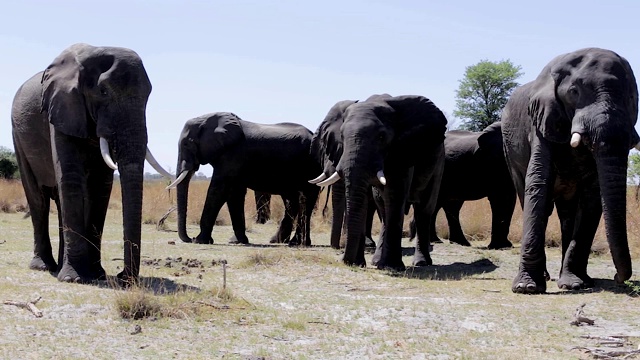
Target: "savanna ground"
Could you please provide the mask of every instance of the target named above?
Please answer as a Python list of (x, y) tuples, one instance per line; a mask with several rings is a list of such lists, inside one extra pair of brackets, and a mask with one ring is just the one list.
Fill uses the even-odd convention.
[[(610, 351), (637, 349), (640, 342), (639, 264), (640, 242), (640, 207), (630, 193), (628, 209), (629, 236), (636, 270), (631, 282), (621, 286), (613, 283), (614, 270), (602, 229), (598, 232), (589, 264), (590, 275), (596, 278), (596, 288), (577, 292), (559, 291), (553, 281), (559, 272), (560, 258), (557, 218), (552, 219), (548, 233), (547, 264), (551, 277), (546, 295), (516, 295), (509, 290), (518, 265), (519, 248), (500, 251), (485, 250), (490, 232), (490, 209), (485, 201), (468, 202), (463, 209), (462, 222), (473, 246), (468, 248), (446, 243), (435, 245), (432, 255), (435, 265), (399, 273), (347, 267), (339, 263), (340, 252), (329, 247), (329, 224), (318, 211), (312, 220), (312, 248), (295, 248), (267, 243), (277, 226), (275, 219), (264, 225), (254, 224), (255, 207), (251, 191), (246, 203), (249, 246), (226, 244), (232, 233), (227, 213), (221, 214), (213, 234), (215, 245), (183, 244), (176, 235), (175, 214), (168, 217), (163, 231), (158, 231), (155, 224), (172, 204), (172, 197), (159, 182), (146, 184), (142, 234), (142, 285), (126, 290), (114, 285), (113, 277), (122, 268), (122, 222), (120, 192), (115, 185), (103, 239), (102, 263), (111, 278), (93, 285), (61, 284), (51, 274), (28, 270), (33, 247), (31, 221), (24, 218), (25, 202), (19, 183), (0, 183), (0, 229), (0, 300), (29, 301), (41, 297), (37, 305), (44, 315), (39, 318), (25, 309), (10, 305), (0, 305), (0, 357), (10, 359), (109, 359), (168, 358), (185, 359), (335, 359), (339, 358), (426, 359), (576, 359), (593, 357), (585, 348), (606, 348)], [(208, 182), (194, 182), (190, 190), (189, 233), (194, 237)], [(585, 304), (584, 315), (594, 321), (594, 325), (570, 326), (578, 306)], [(622, 347), (608, 348), (593, 337), (624, 335)], [(521, 214), (517, 207), (511, 231), (511, 240), (517, 243), (521, 230)], [(50, 227), (55, 250), (58, 245), (56, 215), (52, 210)], [(282, 216), (281, 199), (273, 197), (272, 219)], [(411, 264), (412, 243), (404, 239), (405, 264)], [(446, 238), (445, 219), (438, 220), (438, 232)], [(226, 285), (223, 289), (223, 265), (226, 269)]]

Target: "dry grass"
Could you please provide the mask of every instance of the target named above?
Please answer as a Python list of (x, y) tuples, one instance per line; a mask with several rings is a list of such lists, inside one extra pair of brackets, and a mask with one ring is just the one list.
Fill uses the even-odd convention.
[(23, 212), (28, 208), (28, 206), (20, 180), (12, 180), (0, 179), (0, 212), (8, 213)]

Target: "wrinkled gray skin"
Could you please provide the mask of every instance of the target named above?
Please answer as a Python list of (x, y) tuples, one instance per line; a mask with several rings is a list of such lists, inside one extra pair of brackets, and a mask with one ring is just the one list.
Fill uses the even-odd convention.
[[(323, 174), (328, 177), (335, 172), (335, 167), (342, 155), (342, 151), (343, 145), (340, 130), (344, 121), (343, 116), (344, 112), (348, 106), (359, 101), (345, 100), (337, 103), (331, 108), (319, 126), (313, 136), (311, 147), (311, 153), (315, 158), (318, 163), (323, 164)], [(337, 249), (341, 248), (341, 237), (346, 231), (344, 224), (344, 220), (346, 204), (344, 181), (342, 178), (329, 187), (332, 201), (332, 216), (330, 242), (332, 248)], [(376, 247), (371, 234), (373, 221), (376, 211), (376, 207), (371, 190), (368, 191), (367, 211), (365, 227), (365, 247)]]
[[(95, 47), (85, 44), (76, 44), (63, 51), (44, 72), (38, 73), (22, 85), (15, 96), (12, 109), (12, 122), (14, 145), (34, 229), (34, 255), (29, 268), (56, 272), (60, 282), (86, 282), (106, 277), (100, 262), (101, 237), (113, 181), (113, 171), (102, 159), (98, 143), (98, 136), (108, 140), (114, 161), (118, 162), (122, 191), (124, 238), (124, 270), (117, 276), (127, 282), (137, 279), (139, 272), (143, 170), (147, 141), (145, 108), (152, 87), (139, 56), (129, 49), (109, 47)], [(58, 208), (61, 239), (57, 265), (53, 256), (48, 230), (49, 204), (53, 198)]]
[[(295, 234), (288, 244), (309, 246), (311, 242), (309, 221), (320, 189), (306, 181), (322, 170), (309, 154), (312, 133), (302, 125), (287, 123), (269, 125), (253, 123), (241, 119), (232, 113), (220, 112), (201, 116), (187, 121), (180, 136), (177, 173), (187, 172), (187, 176), (177, 187), (178, 234), (182, 241), (208, 244), (213, 243), (212, 230), (221, 207), (227, 202), (234, 233), (229, 242), (247, 244), (244, 204), (247, 188), (260, 192), (280, 195), (285, 199), (286, 211), (277, 233), (270, 242), (284, 242), (292, 232), (294, 218), (298, 218)], [(186, 232), (186, 218), (189, 181), (194, 172), (203, 164), (211, 164), (214, 170), (200, 221), (200, 233), (192, 240)]]
[(432, 218), (431, 229), (431, 240), (437, 242), (438, 238), (435, 229), (437, 211), (441, 208), (445, 211), (449, 228), (449, 241), (465, 246), (470, 246), (462, 231), (459, 216), (460, 210), (465, 201), (478, 200), (486, 197), (489, 201), (492, 214), (492, 225), (491, 240), (488, 246), (489, 250), (513, 247), (508, 238), (509, 229), (516, 201), (516, 193), (505, 161), (500, 121), (485, 128), (482, 132), (473, 132), (461, 130), (454, 130), (446, 133), (444, 142), (445, 150), (445, 161), (444, 172), (435, 213)]
[[(535, 80), (515, 90), (502, 114), (504, 144), (507, 163), (523, 208), (523, 235), (519, 270), (513, 282), (512, 290), (517, 293), (542, 293), (546, 291), (544, 272), (546, 259), (544, 247), (546, 225), (555, 203), (561, 225), (563, 257), (558, 286), (564, 289), (579, 289), (594, 286), (594, 281), (587, 273), (588, 256), (600, 218), (604, 215), (607, 238), (616, 270), (615, 281), (622, 282), (631, 276), (632, 268), (628, 245), (626, 223), (626, 174), (629, 149), (638, 143), (638, 135), (634, 129), (638, 111), (638, 94), (635, 78), (629, 63), (617, 54), (608, 50), (589, 48), (558, 56), (549, 63)], [(575, 132), (581, 135), (581, 139), (573, 148), (569, 142)]]
[[(349, 105), (343, 112), (344, 121), (340, 132), (343, 144), (342, 156), (337, 163), (336, 170), (345, 183), (347, 240), (343, 260), (348, 265), (365, 266), (364, 250), (368, 189), (373, 185), (381, 194), (383, 206), (378, 208), (383, 220), (381, 235), (372, 261), (379, 268), (405, 269), (402, 259), (401, 239), (405, 205), (409, 203), (414, 205), (419, 238), (414, 257), (414, 266), (431, 265), (429, 250), (429, 233), (430, 219), (435, 207), (444, 165), (444, 151), (443, 142), (446, 125), (446, 119), (440, 110), (429, 100), (421, 96), (395, 96), (385, 95), (373, 95), (366, 101)], [(386, 178), (386, 185), (382, 185), (376, 174), (382, 170)]]

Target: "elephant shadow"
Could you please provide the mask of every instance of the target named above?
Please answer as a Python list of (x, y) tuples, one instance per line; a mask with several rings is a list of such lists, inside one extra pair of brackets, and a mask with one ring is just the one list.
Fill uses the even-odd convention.
[(403, 272), (390, 272), (391, 276), (430, 280), (448, 281), (457, 280), (461, 280), (477, 274), (484, 274), (492, 272), (496, 270), (499, 267), (489, 259), (484, 258), (468, 263), (455, 262), (451, 264), (416, 267), (410, 266)]
[[(141, 276), (139, 280), (138, 288), (155, 295), (170, 295), (183, 292), (199, 292), (202, 290), (198, 287), (178, 283), (168, 278), (156, 277), (143, 277)], [(122, 284), (116, 276), (107, 276), (107, 280), (96, 281), (92, 284), (98, 287), (119, 290), (124, 290), (128, 288)]]

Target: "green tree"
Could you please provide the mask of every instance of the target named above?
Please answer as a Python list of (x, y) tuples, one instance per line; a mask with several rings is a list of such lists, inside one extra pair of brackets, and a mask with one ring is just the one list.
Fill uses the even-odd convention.
[(19, 178), (19, 171), (15, 154), (12, 150), (3, 146), (0, 146), (0, 178), (9, 179)]
[(640, 201), (640, 153), (630, 153), (628, 159), (628, 163), (627, 174), (628, 184), (636, 185), (636, 191), (635, 195), (636, 201)]
[(515, 80), (523, 75), (520, 65), (515, 65), (509, 60), (503, 60), (499, 62), (494, 62), (487, 60), (481, 60), (478, 64), (466, 67), (463, 79), (459, 81), (459, 87), (456, 92), (456, 108), (453, 114), (463, 120), (460, 128), (472, 131), (480, 131), (494, 122), (499, 121), (501, 112), (513, 90), (519, 85)]

